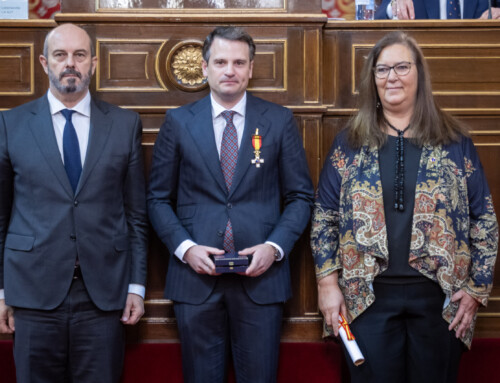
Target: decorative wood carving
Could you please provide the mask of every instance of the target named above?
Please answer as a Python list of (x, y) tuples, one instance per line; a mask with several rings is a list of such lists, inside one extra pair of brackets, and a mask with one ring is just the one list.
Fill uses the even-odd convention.
[(0, 72), (0, 96), (19, 95), (33, 95), (35, 86), (34, 81), (34, 64), (35, 60), (33, 43), (17, 43), (12, 44), (8, 43), (0, 43), (0, 68), (3, 68)]
[[(99, 62), (92, 89), (94, 95), (107, 101), (140, 112), (143, 123), (143, 144), (146, 176), (150, 169), (153, 146), (167, 110), (192, 102), (208, 94), (208, 88), (198, 66), (202, 41), (215, 26), (223, 24), (241, 25), (254, 37), (257, 47), (253, 77), (249, 85), (255, 95), (289, 107), (293, 110), (302, 137), (313, 182), (317, 185), (319, 175), (332, 141), (355, 111), (360, 68), (369, 49), (387, 32), (396, 28), (405, 28), (416, 38), (429, 62), (436, 99), (440, 105), (469, 124), (490, 185), (496, 207), (500, 211), (500, 175), (496, 166), (500, 153), (500, 22), (459, 21), (371, 22), (350, 22), (328, 21), (320, 14), (321, 1), (279, 0), (283, 11), (234, 8), (250, 2), (232, 0), (232, 9), (197, 9), (200, 0), (184, 0), (185, 9), (139, 10), (103, 11), (103, 7), (112, 4), (107, 0), (84, 2), (77, 0), (64, 0), (63, 13), (56, 16), (56, 22), (0, 21), (0, 108), (7, 109), (41, 96), (48, 90), (48, 80), (38, 61), (46, 32), (58, 22), (74, 22), (85, 27), (96, 44)], [(317, 307), (314, 268), (309, 247), (309, 238), (307, 230), (290, 256), (294, 296), (285, 306), (283, 340), (320, 340), (323, 323)], [(163, 289), (168, 262), (167, 250), (155, 235), (151, 233), (148, 267), (149, 271), (146, 302), (146, 314), (138, 327), (127, 329), (131, 341), (164, 341), (177, 340), (177, 331), (171, 302), (163, 298)], [(498, 266), (489, 307), (480, 310), (475, 336), (500, 337), (500, 269)], [(152, 7), (168, 0), (144, 0), (143, 6)]]

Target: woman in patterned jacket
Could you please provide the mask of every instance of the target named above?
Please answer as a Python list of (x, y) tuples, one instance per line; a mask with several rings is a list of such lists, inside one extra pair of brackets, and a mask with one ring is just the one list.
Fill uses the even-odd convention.
[(327, 332), (338, 334), (337, 324), (339, 312), (347, 317), (367, 362), (357, 368), (349, 362), (352, 382), (404, 383), (409, 382), (455, 382), (463, 348), (470, 347), (478, 307), (486, 304), (491, 290), (498, 242), (498, 228), (490, 193), (478, 155), (464, 125), (439, 109), (433, 99), (428, 68), (422, 53), (415, 40), (401, 31), (386, 34), (371, 50), (361, 74), (359, 112), (335, 139), (322, 171), (317, 192), (311, 239), (317, 277), (319, 306), (325, 318)]

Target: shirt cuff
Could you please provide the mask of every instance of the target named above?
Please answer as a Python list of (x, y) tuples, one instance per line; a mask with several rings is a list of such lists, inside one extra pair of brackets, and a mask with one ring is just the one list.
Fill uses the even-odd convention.
[(4, 289), (0, 289), (0, 299), (5, 299)]
[(276, 261), (281, 261), (284, 257), (284, 252), (282, 248), (277, 244), (273, 242), (269, 241), (264, 242), (278, 249), (280, 255), (277, 257)]
[(138, 284), (129, 284), (128, 291), (128, 293), (132, 293), (138, 295), (144, 299), (145, 297), (145, 286)]
[(176, 257), (178, 257), (183, 263), (187, 263), (183, 260), (184, 256), (184, 255), (187, 251), (187, 250), (193, 246), (197, 245), (196, 243), (191, 240), (184, 240), (177, 248), (174, 253)]

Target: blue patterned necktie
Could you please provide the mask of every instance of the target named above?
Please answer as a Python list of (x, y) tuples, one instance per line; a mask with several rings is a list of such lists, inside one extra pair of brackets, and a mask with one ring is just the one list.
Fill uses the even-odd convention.
[[(224, 130), (221, 145), (221, 166), (228, 192), (231, 188), (236, 165), (238, 153), (238, 147), (237, 132), (233, 122), (234, 111), (227, 110), (221, 113), (221, 114), (226, 121), (226, 126)], [(224, 236), (224, 242), (223, 247), (226, 252), (234, 252), (235, 250), (232, 227), (231, 221), (228, 220)]]
[(459, 0), (446, 0), (447, 6), (447, 19), (461, 19), (460, 3)]
[(64, 109), (60, 111), (66, 119), (63, 135), (63, 150), (64, 164), (66, 172), (73, 190), (75, 192), (78, 184), (82, 169), (79, 144), (77, 134), (72, 122), (72, 117), (74, 110)]

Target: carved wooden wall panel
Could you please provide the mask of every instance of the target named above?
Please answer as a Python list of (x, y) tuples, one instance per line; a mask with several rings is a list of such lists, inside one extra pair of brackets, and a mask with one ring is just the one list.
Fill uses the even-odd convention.
[[(460, 30), (455, 23), (438, 24), (434, 21), (424, 21), (401, 24), (409, 34), (415, 38), (421, 47), (430, 67), (434, 93), (440, 105), (445, 108), (457, 108), (462, 111), (480, 108), (498, 108), (500, 104), (500, 75), (497, 69), (500, 64), (500, 30), (490, 28), (484, 23), (470, 20), (462, 22)], [(352, 23), (341, 23), (329, 22), (324, 33), (325, 49), (336, 50), (340, 64), (335, 79), (327, 78), (329, 82), (325, 87), (334, 89), (337, 85), (339, 90), (336, 95), (335, 106), (340, 109), (355, 108), (358, 89), (359, 75), (365, 57), (373, 45), (385, 34), (391, 30), (386, 27), (393, 24), (386, 22), (376, 22), (370, 25), (363, 24), (364, 29), (344, 29), (347, 27), (352, 28)]]
[[(139, 110), (155, 108), (163, 112), (166, 108), (177, 107), (205, 96), (209, 91), (201, 72), (194, 71), (195, 63), (201, 61), (201, 45), (206, 35), (212, 30), (213, 26), (190, 25), (181, 27), (164, 25), (132, 25), (122, 26), (118, 31), (114, 25), (97, 24), (87, 28), (95, 39), (99, 61), (95, 77), (96, 87), (99, 97), (109, 102)], [(251, 24), (243, 25), (253, 36), (257, 47), (253, 75), (248, 88), (253, 93), (278, 103), (291, 106), (317, 105), (321, 103), (321, 90), (319, 66), (318, 60), (321, 56), (321, 25), (310, 27), (306, 30), (296, 27), (275, 26), (263, 28)]]
[(22, 43), (18, 44), (0, 43), (0, 67), (3, 69), (0, 72), (0, 95), (24, 95), (31, 96), (34, 92), (34, 47), (32, 43)]
[[(500, 96), (500, 74), (497, 69), (500, 65), (500, 43), (478, 43), (474, 44), (452, 43), (432, 43), (418, 42), (426, 58), (431, 73), (438, 74), (432, 77), (433, 90), (435, 95), (450, 96)], [(352, 44), (352, 56), (354, 73), (358, 74), (362, 66), (364, 59), (368, 54), (373, 44)], [(357, 94), (359, 77), (353, 75), (352, 93)], [(428, 39), (420, 35), (420, 40), (425, 41)], [(412, 35), (418, 35), (414, 31)]]
[(497, 69), (500, 65), (500, 43), (474, 43), (476, 44), (464, 43), (463, 44), (461, 39), (455, 43), (451, 44), (422, 44), (422, 48), (432, 73), (439, 73), (439, 76), (435, 76), (432, 80), (435, 94), (452, 96), (455, 95), (461, 96), (476, 95), (500, 95), (500, 74)]
[(43, 52), (43, 42), (46, 34), (56, 23), (52, 21), (39, 21), (35, 22), (21, 21), (4, 21), (0, 23), (0, 110), (11, 108), (40, 96), (47, 90), (48, 84), (48, 80), (39, 62), (38, 56)]
[(96, 49), (99, 59), (96, 71), (96, 92), (103, 92), (117, 91), (124, 92), (133, 91), (150, 92), (162, 92), (168, 90), (161, 79), (160, 66), (158, 58), (159, 52), (166, 42), (165, 40), (121, 39), (98, 39), (96, 42)]
[[(436, 98), (443, 107), (468, 123), (488, 178), (496, 206), (500, 210), (500, 173), (497, 165), (500, 154), (500, 22), (493, 21), (486, 25), (479, 22), (375, 22), (371, 23), (329, 22), (320, 13), (320, 1), (279, 0), (280, 12), (265, 9), (255, 12), (244, 8), (252, 1), (232, 0), (233, 9), (198, 10), (195, 6), (200, 0), (184, 0), (184, 8), (159, 9), (156, 15), (147, 10), (170, 0), (144, 0), (142, 11), (135, 13), (125, 7), (105, 11), (112, 1), (82, 2), (78, 0), (65, 0), (62, 13), (55, 18), (57, 22), (73, 22), (86, 27), (96, 44), (99, 64), (90, 90), (100, 99), (140, 112), (143, 125), (143, 145), (145, 161), (145, 174), (149, 174), (154, 143), (166, 111), (204, 97), (209, 91), (199, 69), (200, 47), (205, 37), (217, 24), (235, 24), (244, 27), (255, 39), (257, 46), (253, 78), (248, 86), (255, 95), (289, 107), (293, 110), (303, 140), (311, 176), (315, 186), (333, 139), (344, 126), (356, 107), (358, 77), (365, 55), (378, 39), (395, 27), (407, 28), (421, 45), (429, 63)], [(47, 91), (48, 80), (38, 61), (45, 34), (56, 22), (0, 22), (0, 109), (7, 109), (41, 96)], [(321, 317), (318, 313), (314, 269), (307, 230), (299, 241), (290, 258), (294, 296), (285, 306), (283, 339), (299, 341), (321, 339)], [(172, 303), (162, 297), (168, 261), (167, 249), (151, 231), (145, 316), (139, 326), (128, 329), (129, 341), (163, 341), (178, 340)], [(500, 336), (500, 268), (497, 267), (494, 290), (489, 307), (481, 310), (475, 336)], [(133, 4), (136, 0), (120, 2)]]

